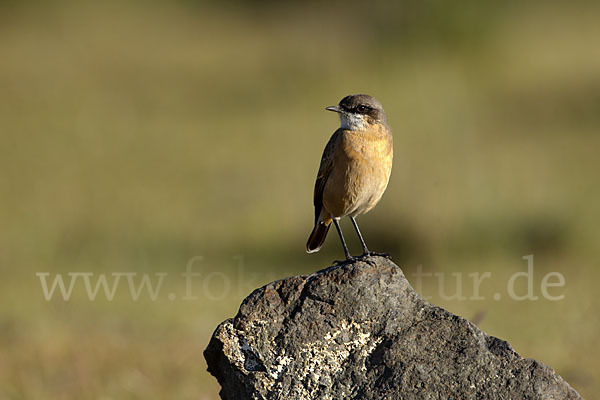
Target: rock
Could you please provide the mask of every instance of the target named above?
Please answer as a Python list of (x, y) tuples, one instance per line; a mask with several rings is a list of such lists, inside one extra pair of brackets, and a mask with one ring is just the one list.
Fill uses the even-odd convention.
[(578, 393), (548, 366), (536, 360), (521, 358), (507, 342), (485, 334), (472, 323), (441, 308), (430, 304), (414, 291), (398, 266), (383, 257), (371, 257), (323, 270), (308, 276), (296, 276), (271, 283), (255, 291), (244, 300), (235, 318), (226, 320), (217, 327), (204, 354), (208, 364), (208, 371), (216, 377), (222, 388), (220, 394), (223, 399), (525, 399), (581, 399)]

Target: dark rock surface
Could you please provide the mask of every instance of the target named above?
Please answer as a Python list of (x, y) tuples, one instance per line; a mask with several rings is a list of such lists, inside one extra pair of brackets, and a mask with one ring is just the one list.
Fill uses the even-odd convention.
[(329, 268), (308, 276), (297, 276), (274, 282), (256, 290), (244, 300), (237, 315), (218, 326), (204, 354), (208, 364), (208, 370), (220, 381), (222, 399), (579, 399), (577, 392), (548, 366), (536, 360), (521, 358), (507, 342), (485, 334), (469, 321), (428, 303), (413, 290), (399, 267), (385, 258), (373, 257), (368, 259)]

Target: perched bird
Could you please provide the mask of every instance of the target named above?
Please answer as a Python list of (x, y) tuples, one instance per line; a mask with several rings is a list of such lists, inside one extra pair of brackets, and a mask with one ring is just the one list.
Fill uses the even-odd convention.
[(325, 109), (338, 113), (342, 124), (331, 137), (324, 150), (317, 176), (314, 191), (315, 225), (309, 237), (306, 248), (308, 253), (317, 252), (323, 244), (332, 221), (336, 228), (343, 246), (346, 260), (352, 259), (340, 228), (339, 219), (349, 216), (360, 239), (363, 249), (363, 256), (373, 254), (368, 249), (358, 227), (355, 218), (370, 211), (379, 201), (387, 187), (392, 168), (393, 148), (392, 134), (383, 108), (380, 102), (369, 95), (359, 94), (344, 97), (337, 105)]

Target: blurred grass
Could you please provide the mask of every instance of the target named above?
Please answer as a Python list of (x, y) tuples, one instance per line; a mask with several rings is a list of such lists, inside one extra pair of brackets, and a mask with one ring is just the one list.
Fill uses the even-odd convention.
[[(290, 4), (128, 2), (82, 3), (66, 2), (0, 3), (0, 232), (2, 279), (0, 283), (0, 396), (13, 399), (40, 398), (216, 398), (217, 384), (206, 372), (201, 353), (217, 323), (232, 315), (251, 288), (291, 274), (309, 273), (342, 255), (333, 234), (320, 254), (308, 256), (302, 250), (312, 222), (312, 186), (322, 148), (337, 125), (335, 117), (322, 110), (348, 93), (367, 92), (383, 102), (395, 133), (395, 164), (390, 186), (380, 205), (360, 222), (371, 248), (392, 253), (409, 278), (420, 263), (427, 272), (492, 271), (494, 289), (501, 289), (511, 274), (524, 269), (523, 255), (535, 254), (537, 291), (544, 273), (559, 270), (565, 277), (564, 300), (527, 302), (488, 301), (431, 300), (468, 318), (485, 309), (481, 328), (511, 342), (519, 353), (549, 363), (589, 400), (600, 391), (598, 353), (595, 344), (600, 328), (593, 283), (599, 278), (598, 258), (600, 107), (600, 49), (598, 45), (600, 7), (592, 2), (499, 3), (467, 1), (460, 5), (443, 2), (360, 3)], [(80, 294), (70, 301), (45, 301), (35, 272), (166, 272), (176, 277), (195, 255), (203, 255), (197, 301), (132, 301), (125, 296), (90, 302)], [(231, 279), (230, 295), (217, 301), (210, 294), (225, 290), (211, 279), (208, 294), (202, 285), (213, 272), (225, 272)], [(165, 279), (164, 292), (184, 293), (183, 282)], [(436, 294), (436, 282), (425, 282), (424, 293)], [(234, 255), (244, 254), (243, 280)]]

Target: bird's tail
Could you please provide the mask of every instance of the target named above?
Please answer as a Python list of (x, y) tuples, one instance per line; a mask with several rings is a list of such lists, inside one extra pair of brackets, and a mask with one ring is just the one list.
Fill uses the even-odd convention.
[(316, 223), (309, 237), (307, 242), (306, 249), (307, 253), (313, 253), (319, 251), (324, 242), (332, 221), (329, 217), (326, 221), (320, 220)]

